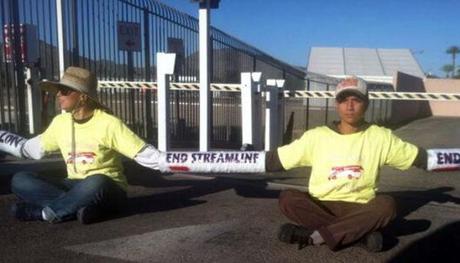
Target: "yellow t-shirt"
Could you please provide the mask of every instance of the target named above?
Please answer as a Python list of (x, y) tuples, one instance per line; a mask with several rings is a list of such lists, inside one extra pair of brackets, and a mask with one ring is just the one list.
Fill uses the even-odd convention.
[(82, 125), (72, 121), (72, 117), (70, 113), (64, 113), (55, 117), (50, 125), (45, 132), (40, 135), (41, 145), (46, 152), (51, 152), (60, 151), (67, 165), (68, 178), (73, 179), (82, 179), (95, 174), (103, 174), (108, 176), (118, 183), (122, 188), (126, 189), (127, 185), (127, 180), (123, 174), (123, 170), (120, 153), (131, 159), (145, 146), (145, 142), (129, 129), (120, 119), (101, 110), (95, 110), (93, 117)]
[(364, 130), (353, 134), (342, 135), (325, 126), (316, 128), (305, 132), (302, 137), (288, 145), (278, 148), (278, 153), (282, 166), (286, 169), (305, 166), (313, 166), (309, 182), (309, 191), (312, 196), (321, 200), (343, 201), (361, 203), (366, 203), (375, 197), (377, 189), (376, 184), (380, 167), (387, 165), (403, 170), (410, 168), (418, 153), (418, 147), (403, 141), (393, 134), (391, 130), (373, 125)]

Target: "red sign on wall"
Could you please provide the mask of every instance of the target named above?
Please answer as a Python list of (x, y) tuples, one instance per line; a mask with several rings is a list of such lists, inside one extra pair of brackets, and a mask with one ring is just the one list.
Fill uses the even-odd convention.
[(19, 24), (19, 42), (15, 41), (15, 29), (14, 25), (10, 24), (5, 24), (3, 28), (4, 36), (4, 55), (5, 61), (10, 63), (14, 61), (14, 45), (19, 44), (20, 46), (20, 57), (22, 63), (34, 63), (38, 61), (38, 40), (37, 33), (35, 25), (25, 24)]
[(11, 25), (4, 25), (4, 29), (3, 27), (4, 33), (4, 54), (5, 62), (12, 62), (13, 58), (12, 41), (11, 37), (14, 35), (13, 28)]

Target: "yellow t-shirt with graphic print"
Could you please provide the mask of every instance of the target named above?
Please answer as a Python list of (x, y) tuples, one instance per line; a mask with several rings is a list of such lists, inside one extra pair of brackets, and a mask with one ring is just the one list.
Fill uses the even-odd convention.
[(403, 141), (393, 134), (391, 130), (373, 125), (364, 130), (353, 134), (342, 135), (325, 126), (316, 128), (305, 132), (302, 137), (288, 145), (278, 148), (278, 153), (282, 166), (286, 169), (305, 166), (312, 166), (309, 182), (309, 191), (312, 196), (320, 200), (343, 201), (361, 203), (366, 203), (375, 197), (379, 170), (385, 164), (402, 170), (407, 169), (412, 165), (418, 153), (418, 147)]
[(72, 117), (70, 113), (64, 113), (55, 117), (50, 125), (45, 132), (40, 135), (40, 139), (42, 147), (46, 152), (51, 152), (60, 151), (66, 163), (68, 175), (69, 179), (82, 179), (95, 174), (103, 174), (108, 176), (116, 182), (125, 190), (127, 186), (127, 180), (123, 173), (123, 169), (120, 154), (132, 159), (144, 147), (146, 143), (128, 128), (120, 119), (101, 110), (95, 110), (92, 118), (88, 121), (82, 124), (77, 123), (72, 121)]

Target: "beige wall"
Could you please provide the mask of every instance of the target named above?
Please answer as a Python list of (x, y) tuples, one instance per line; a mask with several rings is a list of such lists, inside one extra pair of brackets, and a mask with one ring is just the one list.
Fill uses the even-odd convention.
[[(427, 79), (424, 81), (426, 92), (443, 93), (455, 93), (460, 94), (460, 80), (448, 79)], [(460, 101), (430, 101), (429, 103), (433, 116), (453, 116), (460, 117)]]

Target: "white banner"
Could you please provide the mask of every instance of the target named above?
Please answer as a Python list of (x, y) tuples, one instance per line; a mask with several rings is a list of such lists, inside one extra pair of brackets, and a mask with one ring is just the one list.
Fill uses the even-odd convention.
[(460, 170), (460, 149), (428, 149), (427, 151), (428, 155), (428, 159), (427, 168), (428, 171), (443, 171)]
[(254, 152), (247, 151), (243, 152), (169, 152), (161, 153), (159, 160), (159, 169), (163, 172), (188, 172), (211, 173), (261, 173), (265, 172), (265, 152)]

